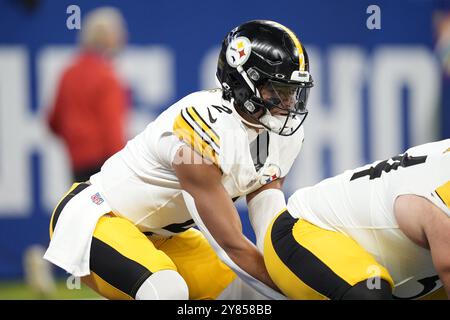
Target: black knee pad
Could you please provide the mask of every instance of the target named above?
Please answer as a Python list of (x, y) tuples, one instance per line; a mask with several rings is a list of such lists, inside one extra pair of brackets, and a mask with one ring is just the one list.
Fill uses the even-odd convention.
[(387, 281), (382, 279), (380, 282), (379, 288), (371, 288), (367, 285), (367, 281), (363, 281), (358, 283), (352, 287), (342, 296), (341, 300), (389, 300), (393, 299), (392, 296), (392, 290), (390, 285)]

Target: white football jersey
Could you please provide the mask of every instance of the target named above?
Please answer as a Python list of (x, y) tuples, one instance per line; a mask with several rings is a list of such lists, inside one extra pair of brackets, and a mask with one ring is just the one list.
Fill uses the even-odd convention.
[(301, 148), (303, 140), (303, 126), (292, 136), (285, 137), (263, 130), (259, 134), (242, 123), (241, 119), (230, 102), (222, 99), (222, 90), (216, 89), (193, 93), (180, 100), (166, 110), (147, 126), (145, 130), (126, 144), (125, 148), (106, 161), (99, 173), (91, 177), (91, 183), (97, 185), (115, 214), (125, 217), (135, 223), (141, 231), (155, 233), (165, 236), (184, 231), (195, 224), (184, 203), (177, 177), (172, 167), (174, 156), (181, 145), (186, 144), (216, 164), (222, 171), (222, 182), (230, 197), (234, 199), (247, 194), (280, 177), (284, 177), (289, 171)]
[(291, 215), (304, 219), (322, 228), (344, 232), (355, 240), (389, 270), (395, 284), (394, 295), (399, 298), (417, 298), (438, 289), (442, 285), (433, 266), (430, 251), (420, 247), (407, 238), (399, 228), (394, 215), (394, 201), (400, 195), (411, 194), (421, 196), (429, 200), (450, 216), (450, 139), (441, 141), (421, 145), (408, 150), (403, 154), (384, 161), (379, 161), (325, 180), (314, 186), (298, 190), (289, 198), (287, 208)]

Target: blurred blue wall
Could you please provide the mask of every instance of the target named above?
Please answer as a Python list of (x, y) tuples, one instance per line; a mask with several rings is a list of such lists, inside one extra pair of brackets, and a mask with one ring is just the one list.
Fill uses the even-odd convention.
[[(35, 9), (27, 10), (18, 1), (0, 0), (0, 119), (0, 144), (0, 221), (0, 278), (12, 278), (22, 276), (22, 252), (32, 243), (48, 244), (48, 223), (50, 211), (68, 183), (66, 166), (51, 162), (52, 155), (61, 151), (61, 146), (48, 147), (56, 143), (46, 132), (43, 120), (45, 105), (51, 101), (52, 85), (40, 83), (51, 77), (46, 66), (57, 64), (62, 55), (58, 55), (58, 48), (70, 48), (76, 41), (76, 31), (66, 29), (67, 7), (72, 4), (80, 6), (82, 15), (98, 5), (110, 5), (120, 8), (127, 21), (131, 48), (142, 61), (155, 57), (161, 61), (154, 74), (141, 74), (130, 65), (130, 59), (124, 63), (135, 105), (135, 129), (142, 128), (142, 119), (150, 119), (179, 98), (211, 84), (216, 50), (227, 32), (244, 21), (254, 19), (267, 19), (279, 21), (292, 29), (311, 52), (311, 64), (316, 81), (306, 131), (311, 147), (305, 146), (304, 164), (299, 164), (288, 186), (288, 193), (303, 184), (310, 184), (346, 168), (398, 152), (413, 144), (435, 138), (450, 137), (450, 117), (449, 106), (441, 110), (442, 95), (439, 64), (433, 53), (434, 40), (433, 35), (432, 12), (440, 6), (439, 2), (417, 0), (389, 1), (344, 0), (300, 1), (94, 1), (40, 1)], [(411, 59), (411, 70), (404, 70), (405, 84), (398, 80), (396, 85), (402, 87), (399, 100), (391, 99), (389, 90), (383, 87), (383, 77), (375, 75), (389, 70), (374, 70), (374, 66), (396, 67), (395, 61), (389, 64), (391, 52), (403, 52), (405, 60)], [(321, 117), (326, 117), (328, 123), (344, 123), (336, 127), (336, 133), (347, 128), (339, 112), (330, 112), (345, 106), (347, 100), (355, 103), (359, 114), (349, 113), (349, 117), (358, 123), (353, 134), (348, 135), (349, 146), (339, 141), (321, 129)], [(401, 116), (394, 119), (400, 142), (394, 144), (385, 137), (372, 116), (377, 114), (377, 107), (386, 119), (391, 119), (385, 101), (391, 101)], [(381, 30), (370, 30), (366, 28), (367, 6), (377, 4), (381, 10)], [(432, 94), (428, 89), (415, 96), (415, 79), (424, 76), (425, 86), (433, 79)], [(148, 94), (141, 82), (150, 79), (150, 86), (157, 86), (159, 77), (170, 87)], [(346, 80), (353, 72), (362, 78), (361, 85), (349, 88)], [(340, 155), (355, 148), (361, 151), (348, 162)], [(433, 113), (422, 121), (429, 123), (418, 131), (416, 124), (421, 124), (422, 111)], [(425, 103), (414, 112), (409, 109), (416, 98)], [(16, 96), (8, 88), (9, 81), (15, 81)], [(2, 94), (18, 104), (2, 102)], [(316, 175), (304, 177), (305, 167)], [(245, 220), (244, 228), (249, 237), (253, 237)], [(11, 163), (11, 174), (4, 162)], [(338, 143), (341, 153), (332, 148)], [(18, 158), (8, 158), (10, 153)], [(342, 95), (338, 100), (335, 92)], [(428, 132), (435, 127), (437, 132)], [(407, 56), (410, 48), (412, 56)]]

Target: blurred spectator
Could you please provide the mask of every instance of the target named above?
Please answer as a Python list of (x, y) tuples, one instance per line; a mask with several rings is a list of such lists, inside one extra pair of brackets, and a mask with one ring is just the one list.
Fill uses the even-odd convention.
[(127, 118), (128, 102), (126, 91), (116, 75), (111, 60), (124, 46), (126, 38), (126, 27), (122, 16), (118, 10), (108, 7), (96, 9), (89, 13), (83, 22), (79, 40), (81, 49), (73, 64), (65, 70), (59, 84), (54, 104), (49, 114), (48, 123), (52, 132), (62, 138), (69, 152), (74, 181), (87, 181), (90, 176), (98, 171), (105, 160), (124, 146), (126, 140), (125, 131), (125, 126)]
[(436, 42), (436, 50), (441, 63), (442, 68), (446, 77), (450, 78), (450, 11), (446, 12), (440, 12), (435, 15), (435, 25), (437, 37)]
[(441, 94), (439, 103), (441, 108), (440, 118), (441, 134), (442, 138), (450, 138), (450, 129), (448, 125), (450, 118), (450, 1), (446, 0), (434, 0), (434, 10), (433, 17), (435, 36), (435, 49), (441, 68)]

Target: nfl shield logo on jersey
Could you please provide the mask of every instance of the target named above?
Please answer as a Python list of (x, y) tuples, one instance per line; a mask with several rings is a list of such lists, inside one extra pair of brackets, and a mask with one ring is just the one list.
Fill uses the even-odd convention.
[(98, 191), (97, 193), (91, 196), (91, 199), (94, 204), (99, 205), (104, 202), (104, 200)]
[(263, 175), (262, 175), (260, 183), (263, 185), (267, 184), (275, 180), (281, 176), (281, 170), (277, 165), (271, 164), (267, 167), (267, 168), (263, 170)]

